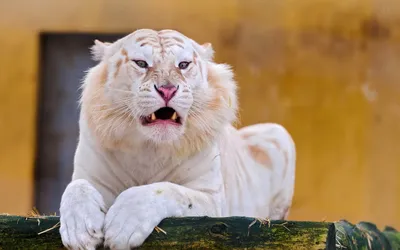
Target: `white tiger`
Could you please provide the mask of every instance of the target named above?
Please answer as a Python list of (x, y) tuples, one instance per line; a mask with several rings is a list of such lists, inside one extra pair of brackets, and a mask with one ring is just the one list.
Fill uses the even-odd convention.
[(177, 31), (140, 29), (112, 43), (103, 43), (96, 40), (92, 50), (95, 60), (101, 61), (89, 70), (84, 82), (81, 101), (80, 130), (79, 142), (76, 150), (72, 180), (63, 194), (60, 206), (60, 231), (63, 244), (70, 249), (93, 249), (101, 243), (113, 249), (127, 249), (141, 245), (163, 218), (186, 216), (245, 216), (275, 219), (285, 219), (291, 205), (294, 188), (295, 164), (296, 158), (294, 142), (289, 134), (282, 126), (275, 124), (259, 124), (236, 130), (232, 124), (235, 120), (238, 106), (236, 92), (237, 88), (230, 66), (213, 62), (213, 50), (210, 44), (201, 45)]

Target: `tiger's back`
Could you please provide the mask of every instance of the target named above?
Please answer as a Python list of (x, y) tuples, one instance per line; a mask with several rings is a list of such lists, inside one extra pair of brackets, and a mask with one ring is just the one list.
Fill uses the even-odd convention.
[(220, 144), (221, 155), (228, 209), (230, 216), (240, 216), (242, 215), (274, 219), (286, 219), (291, 205), (294, 191), (296, 158), (295, 145), (291, 136), (285, 128), (280, 125), (272, 123), (262, 123), (244, 127), (238, 130), (231, 126), (227, 128), (227, 133)]

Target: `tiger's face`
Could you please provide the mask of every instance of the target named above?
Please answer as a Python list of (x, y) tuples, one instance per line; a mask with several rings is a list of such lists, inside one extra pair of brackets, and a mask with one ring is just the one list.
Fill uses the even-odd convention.
[[(196, 141), (195, 137), (214, 135), (223, 123), (229, 123), (235, 115), (236, 96), (232, 73), (226, 65), (218, 65), (212, 62), (213, 51), (210, 44), (200, 45), (191, 39), (176, 31), (170, 30), (155, 31), (146, 29), (136, 31), (125, 37), (113, 43), (104, 43), (97, 41), (93, 49), (95, 59), (100, 60), (103, 67), (100, 79), (96, 78), (98, 82), (103, 78), (103, 83), (98, 85), (106, 100), (108, 110), (118, 117), (120, 129), (135, 129), (144, 138), (158, 144), (167, 143), (173, 143), (183, 139)], [(102, 107), (101, 112), (108, 112)], [(91, 112), (95, 112), (92, 107)]]

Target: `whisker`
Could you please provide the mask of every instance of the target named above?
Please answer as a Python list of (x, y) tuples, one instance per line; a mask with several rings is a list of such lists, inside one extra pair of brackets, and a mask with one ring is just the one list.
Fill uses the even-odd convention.
[(121, 98), (118, 100), (108, 103), (103, 104), (93, 105), (93, 107), (97, 107), (110, 106), (117, 106), (121, 104), (126, 105), (124, 104), (131, 103), (129, 102), (133, 99), (125, 97), (127, 98)]
[(109, 90), (119, 92), (133, 95), (135, 93), (131, 92), (133, 91), (120, 89), (108, 87), (107, 90)]
[(204, 118), (197, 113), (193, 113), (191, 117), (194, 121), (195, 125), (196, 123), (198, 128), (199, 127), (203, 130), (207, 132), (212, 132), (212, 129), (205, 120), (205, 118)]
[(100, 108), (92, 109), (92, 112), (97, 112), (97, 113), (101, 112), (105, 113), (103, 112), (118, 112), (123, 110), (127, 108), (129, 106), (125, 105), (120, 105), (122, 106), (116, 106), (112, 107), (108, 106), (107, 108), (107, 106), (103, 106), (103, 108)]

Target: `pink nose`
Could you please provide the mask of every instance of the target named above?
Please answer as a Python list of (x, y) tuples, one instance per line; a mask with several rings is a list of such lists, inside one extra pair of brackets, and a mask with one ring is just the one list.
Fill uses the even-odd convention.
[(166, 84), (168, 85), (162, 85), (162, 86), (158, 88), (155, 85), (155, 88), (162, 98), (167, 102), (171, 100), (176, 93), (178, 88), (171, 84)]

